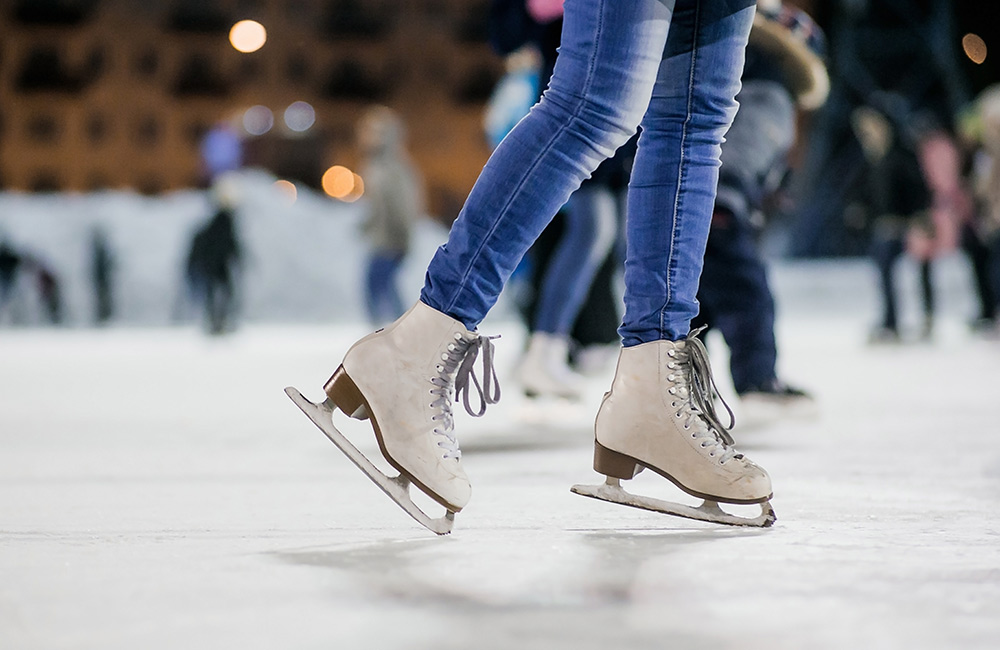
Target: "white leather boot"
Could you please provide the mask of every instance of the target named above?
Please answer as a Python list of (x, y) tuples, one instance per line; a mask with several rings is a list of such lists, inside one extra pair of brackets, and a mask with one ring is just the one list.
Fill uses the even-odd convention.
[(713, 404), (711, 372), (704, 346), (696, 337), (681, 341), (657, 341), (622, 349), (611, 391), (605, 395), (596, 420), (595, 470), (612, 478), (630, 479), (644, 467), (652, 469), (692, 495), (712, 501), (731, 503), (764, 503), (773, 495), (768, 473), (733, 448), (732, 440), (716, 415)]
[(529, 397), (554, 396), (574, 400), (579, 399), (582, 389), (583, 377), (571, 369), (568, 362), (568, 340), (563, 336), (541, 332), (533, 332), (530, 338), (528, 348), (519, 366), (519, 377), (525, 394)]
[[(336, 406), (356, 419), (370, 418), (380, 448), (387, 461), (428, 495), (451, 511), (458, 512), (469, 502), (471, 485), (461, 463), (461, 452), (453, 432), (452, 393), (457, 399), (464, 395), (465, 408), (473, 415), (482, 415), (487, 403), (495, 403), (500, 396), (492, 366), (492, 345), (488, 339), (466, 329), (464, 324), (418, 301), (409, 311), (392, 324), (362, 339), (349, 349), (341, 365), (323, 388)], [(470, 371), (480, 349), (484, 348), (484, 377), (482, 388)], [(474, 414), (469, 404), (469, 377), (480, 392), (480, 411)]]

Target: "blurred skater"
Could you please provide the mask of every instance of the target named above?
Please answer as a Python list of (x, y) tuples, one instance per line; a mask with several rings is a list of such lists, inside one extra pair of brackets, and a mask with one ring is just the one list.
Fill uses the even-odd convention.
[(365, 158), (363, 173), (367, 211), (362, 229), (370, 248), (365, 279), (366, 306), (370, 322), (377, 326), (390, 322), (402, 315), (404, 309), (397, 285), (399, 270), (409, 250), (413, 223), (424, 213), (424, 199), (419, 175), (406, 154), (404, 125), (398, 116), (388, 107), (376, 107), (369, 110), (359, 123), (358, 134), (359, 145)]
[(235, 198), (232, 193), (234, 189), (224, 184), (215, 188), (215, 211), (208, 223), (196, 232), (192, 239), (186, 264), (186, 274), (190, 292), (195, 301), (202, 303), (204, 320), (209, 333), (217, 335), (232, 331), (235, 325), (236, 299), (236, 279), (242, 260), (242, 253), (235, 222)]
[(761, 2), (750, 37), (741, 91), (737, 98), (741, 107), (723, 145), (719, 185), (698, 293), (700, 312), (692, 324), (719, 329), (730, 350), (730, 369), (733, 385), (744, 406), (744, 420), (757, 421), (784, 414), (810, 412), (814, 405), (811, 395), (778, 379), (775, 327), (775, 303), (757, 241), (762, 221), (758, 219), (768, 198), (779, 191), (788, 174), (788, 155), (797, 137), (797, 110), (815, 110), (824, 103), (830, 84), (823, 58), (825, 51), (825, 36), (806, 13), (777, 2)]
[[(869, 337), (871, 343), (899, 342), (900, 337), (895, 280), (896, 261), (907, 251), (907, 240), (918, 241), (910, 233), (919, 230), (933, 232), (927, 216), (932, 199), (915, 148), (903, 138), (904, 131), (880, 111), (869, 107), (856, 109), (851, 122), (869, 164), (868, 202), (876, 216), (872, 231), (871, 255), (879, 275), (882, 304), (882, 318)], [(922, 336), (929, 337), (933, 327), (934, 303), (930, 255), (918, 259), (923, 315)], [(927, 239), (927, 234), (920, 234), (919, 239)]]
[(8, 305), (13, 300), (14, 289), (17, 278), (18, 271), (22, 264), (22, 257), (14, 248), (4, 241), (0, 241), (0, 322), (3, 321)]
[(106, 233), (99, 229), (94, 229), (91, 236), (91, 277), (93, 285), (95, 302), (94, 309), (94, 320), (97, 325), (103, 325), (110, 321), (114, 312), (113, 277), (115, 264), (113, 255), (108, 242)]
[[(975, 116), (979, 125), (979, 139), (981, 147), (977, 153), (974, 168), (975, 191), (979, 204), (980, 217), (976, 233), (980, 238), (988, 252), (988, 256), (985, 266), (994, 298), (1000, 298), (1000, 84), (987, 88), (977, 99), (975, 106)], [(989, 331), (1000, 336), (1000, 326), (994, 314), (993, 324), (981, 323), (979, 329)]]

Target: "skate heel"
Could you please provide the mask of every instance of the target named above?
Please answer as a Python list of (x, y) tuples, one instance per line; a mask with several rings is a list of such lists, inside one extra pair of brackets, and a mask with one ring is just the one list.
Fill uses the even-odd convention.
[(595, 440), (594, 470), (606, 476), (621, 479), (633, 479), (643, 468), (633, 459), (618, 452), (613, 451), (603, 446)]
[(354, 419), (364, 420), (368, 419), (369, 415), (361, 392), (342, 366), (340, 366), (326, 383), (324, 389), (330, 401), (339, 409)]

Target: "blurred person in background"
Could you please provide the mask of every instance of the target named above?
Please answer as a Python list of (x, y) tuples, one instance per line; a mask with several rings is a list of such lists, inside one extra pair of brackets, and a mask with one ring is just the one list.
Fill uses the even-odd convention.
[(97, 325), (103, 325), (110, 321), (114, 312), (114, 298), (113, 279), (115, 263), (106, 232), (99, 228), (95, 228), (91, 234), (91, 277), (93, 285), (95, 302), (94, 309), (94, 320)]
[[(980, 218), (978, 224), (978, 232), (990, 251), (989, 275), (995, 298), (1000, 290), (1000, 84), (987, 88), (979, 97), (975, 103), (975, 118), (978, 123), (978, 138), (980, 146), (975, 159), (974, 172), (975, 190), (979, 205)], [(992, 329), (994, 334), (1000, 335), (1000, 328), (995, 317)]]
[(973, 331), (988, 331), (994, 326), (997, 314), (997, 305), (992, 281), (989, 276), (989, 250), (983, 242), (979, 230), (980, 217), (972, 189), (966, 178), (965, 153), (961, 149), (955, 135), (930, 118), (918, 119), (914, 129), (918, 145), (918, 157), (932, 197), (929, 222), (933, 227), (913, 230), (907, 243), (909, 250), (920, 259), (932, 259), (960, 248), (969, 257), (979, 304), (979, 314), (969, 323)]
[(218, 335), (232, 331), (235, 325), (236, 305), (236, 278), (239, 273), (242, 260), (242, 251), (236, 229), (235, 212), (238, 202), (238, 188), (233, 180), (224, 178), (213, 187), (212, 194), (214, 212), (210, 220), (193, 235), (185, 267), (189, 293), (195, 302), (201, 303), (205, 325), (209, 334)]
[(811, 395), (778, 379), (775, 327), (775, 302), (767, 277), (767, 268), (757, 244), (765, 203), (784, 186), (789, 171), (788, 156), (797, 136), (797, 110), (814, 111), (825, 102), (830, 85), (824, 61), (825, 41), (823, 33), (807, 14), (777, 1), (759, 0), (757, 13), (749, 41), (741, 91), (737, 98), (741, 106), (723, 145), (719, 185), (698, 293), (700, 310), (691, 327), (705, 326), (719, 330), (730, 349), (730, 369), (733, 385), (744, 406), (744, 421), (759, 421), (774, 415), (810, 412), (815, 405)]
[(365, 185), (365, 217), (361, 228), (369, 246), (369, 255), (365, 279), (365, 298), (369, 320), (377, 327), (396, 319), (405, 312), (397, 284), (399, 270), (409, 250), (413, 224), (424, 212), (424, 198), (421, 179), (405, 150), (405, 129), (402, 121), (395, 112), (382, 105), (368, 110), (359, 123), (357, 133), (359, 146), (364, 159), (362, 172)]
[[(906, 124), (899, 124), (883, 111), (870, 107), (860, 107), (853, 115), (852, 124), (869, 166), (867, 193), (867, 202), (873, 213), (871, 255), (879, 275), (883, 317), (868, 337), (871, 343), (900, 342), (896, 284), (896, 262), (907, 250), (907, 240), (916, 241), (919, 236), (910, 233), (929, 227), (928, 216), (931, 200), (930, 192), (914, 145), (905, 138)], [(922, 336), (929, 336), (933, 325), (934, 301), (930, 255), (914, 256), (919, 266), (923, 317)], [(881, 103), (886, 106), (898, 104), (901, 98), (889, 97)]]
[(0, 323), (4, 320), (8, 304), (13, 300), (14, 289), (18, 271), (22, 264), (22, 256), (10, 245), (6, 241), (0, 240)]

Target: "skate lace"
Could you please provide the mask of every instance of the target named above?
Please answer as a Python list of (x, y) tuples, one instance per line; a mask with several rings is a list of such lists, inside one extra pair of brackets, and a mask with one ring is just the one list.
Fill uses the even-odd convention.
[(715, 408), (715, 397), (718, 393), (704, 343), (696, 337), (706, 328), (702, 327), (692, 331), (686, 339), (683, 348), (670, 349), (667, 354), (674, 360), (667, 363), (668, 370), (680, 370), (667, 376), (672, 385), (668, 392), (675, 398), (671, 403), (671, 408), (676, 408), (675, 417), (684, 419), (683, 429), (691, 432), (692, 438), (701, 439), (701, 447), (714, 447), (708, 454), (719, 459), (720, 465), (734, 458), (743, 458), (733, 447), (734, 442), (729, 432), (735, 423), (734, 413), (724, 399), (719, 398), (728, 413), (730, 421), (728, 427), (723, 425)]
[[(499, 337), (479, 336), (469, 339), (456, 332), (454, 339), (441, 355), (442, 362), (435, 366), (438, 375), (429, 379), (434, 386), (429, 392), (438, 397), (429, 406), (440, 409), (431, 419), (442, 423), (440, 427), (433, 428), (433, 432), (443, 438), (437, 445), (445, 450), (445, 458), (461, 458), (461, 452), (454, 432), (454, 416), (452, 410), (452, 390), (456, 402), (461, 400), (467, 412), (474, 417), (480, 417), (485, 413), (487, 405), (498, 403), (501, 394), (493, 362), (494, 349), (491, 340)], [(474, 412), (470, 403), (471, 385), (479, 395), (479, 410)], [(474, 370), (474, 364), (482, 351), (482, 385)]]

